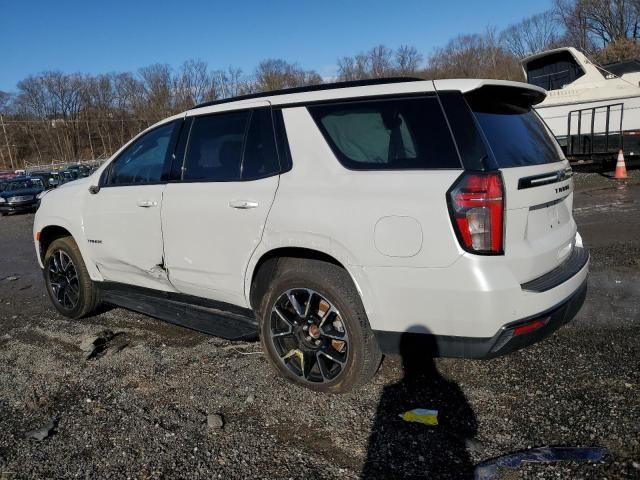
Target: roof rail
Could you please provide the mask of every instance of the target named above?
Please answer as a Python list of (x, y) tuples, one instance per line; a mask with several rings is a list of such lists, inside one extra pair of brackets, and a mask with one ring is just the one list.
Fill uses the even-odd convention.
[(192, 107), (192, 109), (228, 103), (243, 100), (255, 99), (272, 96), (328, 90), (344, 88), (397, 83), (419, 81), (423, 81), (423, 78), (413, 77), (402, 76), (398, 77), (390, 77), (371, 79), (352, 81), (347, 81), (327, 83), (269, 91), (232, 97), (205, 102)]

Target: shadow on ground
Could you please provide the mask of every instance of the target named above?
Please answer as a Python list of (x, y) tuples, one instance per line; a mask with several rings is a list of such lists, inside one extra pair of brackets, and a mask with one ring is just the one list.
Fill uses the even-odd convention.
[[(438, 352), (435, 344), (428, 335), (416, 342), (415, 335), (404, 333), (400, 345), (404, 376), (400, 381), (384, 388), (377, 410), (369, 441), (366, 461), (361, 475), (362, 479), (423, 478), (439, 479), (443, 478), (462, 479), (473, 478), (473, 464), (465, 446), (466, 441), (474, 437), (477, 430), (476, 416), (459, 386), (439, 374), (434, 361)], [(439, 411), (437, 427), (404, 421), (399, 415), (415, 408), (435, 409)]]

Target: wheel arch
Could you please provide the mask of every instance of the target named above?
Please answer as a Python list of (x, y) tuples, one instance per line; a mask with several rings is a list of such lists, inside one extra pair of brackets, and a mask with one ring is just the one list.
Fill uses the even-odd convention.
[(268, 286), (271, 279), (277, 268), (278, 260), (285, 258), (296, 258), (326, 261), (342, 268), (348, 273), (360, 296), (371, 323), (376, 310), (374, 300), (370, 294), (370, 290), (361, 268), (350, 264), (338, 256), (330, 254), (319, 249), (300, 246), (283, 246), (270, 249), (255, 258), (247, 272), (246, 281), (246, 294), (250, 308), (257, 310), (261, 299)]
[(78, 246), (86, 267), (91, 279), (97, 281), (104, 280), (96, 266), (90, 258), (87, 251), (86, 246), (80, 239), (78, 235), (74, 234), (71, 228), (63, 222), (56, 222), (54, 223), (49, 223), (44, 226), (40, 226), (37, 234), (36, 249), (37, 255), (41, 268), (44, 268), (44, 257), (48, 248), (56, 239), (69, 236), (75, 241)]
[(49, 225), (39, 231), (39, 248), (38, 253), (42, 263), (44, 261), (44, 257), (47, 250), (51, 243), (57, 239), (68, 236), (74, 237), (73, 236), (70, 231), (63, 227), (58, 225)]

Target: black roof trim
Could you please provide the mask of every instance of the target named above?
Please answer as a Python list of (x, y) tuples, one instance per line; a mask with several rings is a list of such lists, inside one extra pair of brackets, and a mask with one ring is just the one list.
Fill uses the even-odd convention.
[(387, 77), (382, 78), (352, 81), (335, 82), (276, 90), (244, 95), (205, 102), (194, 106), (191, 110), (204, 107), (228, 103), (242, 100), (257, 99), (272, 96), (328, 90), (355, 87), (407, 82), (422, 81), (426, 79), (415, 77)]

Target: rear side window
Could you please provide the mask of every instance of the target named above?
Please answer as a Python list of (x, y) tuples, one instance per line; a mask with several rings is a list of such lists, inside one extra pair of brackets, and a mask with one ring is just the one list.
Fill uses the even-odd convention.
[(235, 112), (198, 117), (194, 119), (189, 138), (189, 144), (185, 160), (183, 175), (183, 180), (213, 181), (239, 181), (241, 177), (241, 167), (244, 139), (248, 121), (250, 117), (250, 111), (239, 111)]
[(540, 119), (533, 108), (506, 103), (485, 101), (481, 102), (470, 102), (471, 108), (487, 140), (495, 158), (498, 168), (536, 165), (561, 161), (561, 153), (554, 139), (544, 123)]
[(282, 110), (278, 109), (273, 110), (273, 121), (277, 147), (280, 166), (280, 171), (283, 172), (289, 171), (292, 167), (292, 161), (283, 117)]
[(462, 168), (446, 122), (437, 99), (433, 97), (365, 101), (359, 101), (309, 107), (309, 111), (339, 160), (347, 168), (359, 170)]
[(275, 174), (279, 172), (279, 165), (273, 128), (270, 109), (260, 109), (254, 111), (251, 117), (242, 164), (241, 173), (241, 179), (248, 180), (262, 178)]
[(194, 118), (189, 135), (189, 140), (183, 170), (183, 180), (216, 182), (250, 180), (262, 178), (277, 174), (280, 170), (270, 108), (217, 114)]

